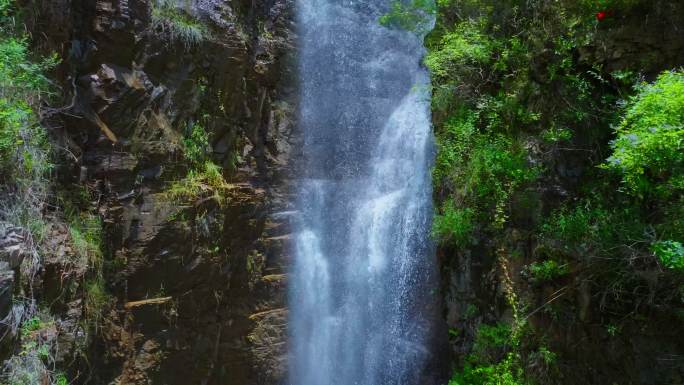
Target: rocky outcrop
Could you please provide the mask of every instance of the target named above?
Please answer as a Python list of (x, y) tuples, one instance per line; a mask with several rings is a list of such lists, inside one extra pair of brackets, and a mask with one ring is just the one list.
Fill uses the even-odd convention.
[[(288, 248), (289, 182), (293, 143), (291, 96), (288, 86), (288, 53), (293, 43), (291, 1), (283, 0), (263, 2), (204, 0), (179, 2), (143, 0), (63, 0), (38, 2), (32, 25), (38, 48), (60, 52), (65, 61), (57, 71), (65, 94), (64, 107), (53, 112), (50, 118), (66, 155), (65, 165), (59, 169), (60, 184), (86, 186), (104, 223), (104, 275), (111, 298), (84, 361), (69, 374), (80, 383), (155, 384), (277, 384), (285, 374), (286, 283), (285, 268)], [(213, 161), (222, 167), (227, 186), (218, 200), (211, 194), (200, 194), (196, 199), (178, 198), (168, 193), (170, 186), (186, 177), (191, 168), (184, 154), (184, 131), (200, 120), (210, 137)], [(200, 34), (188, 40), (183, 31)]]
[(617, 12), (599, 26), (595, 43), (579, 48), (579, 61), (588, 65), (594, 64), (603, 66), (607, 72), (620, 71), (637, 67), (642, 69), (643, 73), (651, 78), (664, 69), (672, 69), (681, 66), (684, 61), (684, 32), (678, 27), (684, 15), (684, 8), (681, 3), (670, 1), (639, 2), (628, 12)]
[(26, 232), (20, 228), (5, 225), (0, 222), (0, 319), (3, 323), (0, 327), (0, 335), (5, 335), (10, 331), (11, 327), (10, 319), (13, 305), (13, 297), (16, 285), (16, 274), (25, 258), (30, 258), (32, 254), (26, 243)]

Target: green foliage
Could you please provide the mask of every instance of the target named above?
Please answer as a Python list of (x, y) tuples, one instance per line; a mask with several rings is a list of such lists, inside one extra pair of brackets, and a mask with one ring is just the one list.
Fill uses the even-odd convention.
[(93, 326), (97, 328), (100, 322), (103, 317), (104, 311), (111, 298), (106, 290), (104, 281), (102, 277), (95, 277), (85, 283), (84, 297), (85, 303), (84, 302), (86, 320)]
[(451, 115), (451, 116), (445, 123), (437, 138), (438, 151), (435, 168), (433, 172), (433, 179), (435, 183), (440, 183), (447, 182), (447, 178), (454, 172), (454, 168), (468, 155), (477, 132), (476, 124), (478, 118), (475, 111), (465, 108), (461, 108)]
[(473, 200), (475, 205), (484, 210), (494, 210), (493, 221), (494, 227), (500, 228), (507, 219), (507, 204), (511, 193), (524, 184), (532, 181), (538, 176), (538, 171), (528, 166), (525, 150), (512, 140), (504, 136), (479, 136), (474, 140), (471, 152), (465, 160), (465, 164), (460, 165), (457, 170), (452, 176), (454, 185), (461, 185), (464, 192)]
[(619, 327), (613, 324), (610, 324), (606, 326), (606, 333), (612, 337), (614, 337), (618, 334), (619, 330)]
[(540, 346), (538, 350), (533, 353), (533, 360), (539, 360), (548, 366), (555, 364), (557, 361), (558, 355), (550, 350), (544, 346)]
[(516, 344), (510, 325), (499, 324), (494, 326), (482, 325), (478, 328), (473, 351), (466, 359), (466, 362), (462, 370), (455, 373), (448, 385), (526, 385), (519, 355), (515, 352)]
[(571, 140), (572, 136), (572, 132), (566, 128), (559, 128), (553, 127), (543, 132), (542, 132), (541, 136), (545, 141), (554, 143)]
[(225, 201), (225, 193), (233, 186), (227, 183), (222, 173), (222, 169), (217, 165), (210, 161), (205, 161), (199, 168), (190, 170), (184, 179), (178, 181), (174, 181), (166, 192), (167, 197), (173, 201), (188, 202), (203, 198), (211, 197), (221, 204)]
[(476, 128), (479, 112), (463, 108), (450, 117), (444, 125), (443, 131), (438, 136), (438, 146), (439, 152), (435, 169), (433, 173), (435, 181), (454, 188), (456, 200), (466, 211), (446, 211), (450, 206), (443, 207), (445, 213), (437, 220), (438, 234), (461, 237), (458, 241), (463, 241), (463, 230), (456, 234), (450, 234), (447, 230), (446, 221), (450, 220), (459, 225), (472, 227), (472, 217), (477, 216), (484, 218), (493, 217), (494, 227), (500, 227), (507, 221), (508, 199), (512, 193), (522, 186), (536, 179), (539, 170), (528, 165), (526, 151), (515, 141), (504, 135), (480, 133)]
[(652, 250), (655, 255), (665, 267), (684, 273), (684, 246), (682, 243), (675, 241), (670, 240), (666, 241), (660, 241), (653, 243)]
[(635, 207), (627, 206), (607, 209), (592, 201), (588, 200), (579, 204), (573, 208), (564, 207), (553, 213), (547, 222), (541, 226), (541, 234), (544, 239), (556, 241), (563, 251), (574, 253), (585, 252), (590, 249), (594, 255), (613, 255), (615, 249), (630, 244), (638, 243), (643, 241), (645, 225), (640, 220), (640, 213)]
[[(480, 66), (489, 63), (492, 59), (496, 43), (489, 36), (482, 32), (483, 24), (468, 19), (456, 25), (453, 30), (443, 34), (437, 43), (432, 46), (425, 59), (425, 63), (437, 83), (450, 83), (462, 78), (461, 74), (467, 69)], [(469, 71), (464, 74), (469, 75)]]
[(106, 290), (103, 274), (104, 262), (102, 244), (102, 223), (100, 217), (87, 213), (78, 212), (78, 208), (66, 204), (66, 213), (71, 245), (74, 256), (73, 262), (75, 266), (88, 272), (83, 283), (83, 305), (85, 317), (90, 326), (97, 328), (110, 298)]
[(33, 317), (24, 321), (21, 326), (21, 333), (22, 337), (30, 337), (33, 333), (45, 328), (49, 323), (37, 315)]
[(110, 298), (105, 288), (104, 273), (103, 228), (102, 220), (99, 216), (83, 210), (90, 206), (90, 194), (87, 189), (80, 187), (59, 191), (58, 201), (63, 208), (65, 216), (64, 220), (69, 232), (73, 268), (86, 272), (85, 276), (81, 282), (83, 299), (83, 307), (86, 323), (93, 328), (97, 328)]
[[(478, 88), (486, 84), (487, 73), (505, 70), (516, 63), (524, 52), (519, 39), (500, 40), (487, 32), (488, 22), (484, 17), (474, 17), (461, 20), (448, 27), (442, 25), (438, 33), (430, 38), (429, 49), (425, 62), (432, 74), (434, 87), (433, 107), (440, 112), (436, 117), (444, 122), (437, 127), (438, 156), (433, 176), (437, 185), (450, 192), (456, 205), (464, 209), (469, 209), (468, 216), (485, 223), (485, 228), (499, 229), (507, 222), (510, 209), (509, 200), (514, 193), (536, 179), (540, 170), (527, 164), (527, 151), (511, 131), (538, 119), (538, 115), (523, 108), (516, 95), (500, 92), (493, 95), (479, 94)], [(439, 2), (441, 9), (450, 4)], [(466, 217), (460, 215), (454, 219)]]
[(531, 280), (535, 283), (542, 283), (555, 280), (568, 274), (569, 272), (568, 264), (561, 264), (554, 260), (547, 260), (542, 262), (534, 262), (528, 266), (528, 270)]
[(170, 35), (171, 39), (177, 40), (181, 42), (187, 47), (199, 44), (209, 37), (209, 31), (205, 25), (191, 16), (188, 12), (178, 5), (178, 2), (173, 0), (157, 0), (152, 7), (152, 23), (155, 28), (158, 28)]
[(59, 61), (57, 54), (35, 62), (29, 54), (27, 37), (3, 36), (0, 46), (0, 73), (2, 77), (0, 81), (0, 92), (4, 98), (11, 98), (15, 100), (24, 100), (27, 104), (34, 105), (42, 98), (52, 94), (49, 80), (45, 77), (45, 72), (53, 68)]
[(466, 166), (467, 171), (464, 176), (464, 181), (467, 183), (466, 187), (482, 200), (486, 200), (492, 197), (497, 197), (497, 203), (507, 196), (509, 191), (527, 182), (534, 180), (537, 175), (537, 170), (528, 167), (525, 151), (515, 141), (503, 136), (477, 138)]
[(13, 5), (14, 1), (15, 0), (0, 0), (0, 17), (7, 17)]
[(14, 104), (6, 99), (0, 99), (0, 125), (2, 128), (0, 131), (0, 161), (4, 172), (10, 172), (14, 165), (12, 161), (17, 158), (16, 154), (17, 148), (24, 142), (20, 135), (20, 130), (30, 124), (29, 121), (33, 116), (33, 112), (29, 106), (23, 101), (19, 101)]
[(550, 221), (543, 226), (542, 233), (551, 238), (561, 240), (565, 243), (570, 244), (578, 244), (583, 241), (600, 239), (602, 235), (605, 235), (604, 230), (608, 224), (605, 221), (608, 216), (606, 211), (588, 204), (578, 206), (574, 210), (570, 210), (563, 208), (552, 216)]
[(19, 352), (4, 362), (3, 372), (0, 376), (0, 383), (10, 385), (35, 385), (40, 384), (61, 385), (58, 374), (51, 373), (48, 367), (53, 367), (55, 361), (54, 354), (56, 350), (56, 340), (55, 321), (45, 312), (40, 312), (34, 316), (24, 321), (21, 325), (21, 331), (20, 338), (21, 348)]
[(642, 85), (637, 95), (630, 100), (625, 115), (617, 129), (617, 139), (612, 143), (613, 153), (604, 167), (616, 170), (622, 174), (624, 182), (630, 192), (641, 196), (652, 194), (662, 197), (669, 197), (684, 190), (684, 71), (670, 71), (664, 73), (652, 84)]
[(0, 42), (0, 174), (5, 175), (10, 175), (28, 183), (38, 178), (42, 178), (52, 167), (47, 156), (49, 152), (49, 146), (45, 131), (39, 124), (37, 116), (34, 110), (42, 98), (49, 95), (49, 83), (43, 73), (56, 65), (58, 59), (54, 57), (35, 63), (29, 57), (27, 39), (20, 39), (10, 36), (4, 36)]
[(51, 160), (51, 149), (46, 130), (41, 126), (38, 111), (42, 102), (52, 95), (52, 88), (45, 74), (58, 63), (56, 56), (41, 59), (32, 57), (28, 48), (29, 44), (17, 14), (19, 10), (14, 1), (2, 1), (0, 5), (0, 221), (24, 228), (31, 231), (23, 246), (32, 253), (32, 258), (25, 258), (20, 270), (32, 277), (40, 268), (39, 248), (47, 227), (42, 213), (48, 198), (49, 174), (53, 167)]
[(516, 364), (517, 358), (512, 352), (505, 359), (498, 363), (494, 364), (486, 364), (474, 365), (470, 363), (466, 364), (461, 372), (454, 374), (448, 385), (524, 385), (527, 383), (524, 379), (524, 374), (522, 369)]
[(69, 382), (65, 374), (63, 373), (58, 373), (55, 375), (54, 384), (55, 385), (69, 385)]
[(391, 28), (397, 28), (418, 33), (425, 33), (430, 26), (430, 22), (436, 11), (434, 0), (411, 0), (407, 2), (396, 0), (392, 2), (390, 12), (380, 17), (379, 21), (381, 25)]
[(464, 317), (467, 318), (471, 318), (477, 315), (478, 313), (478, 309), (476, 305), (472, 304), (468, 304), (468, 305), (464, 313)]
[(463, 209), (455, 207), (453, 201), (449, 200), (443, 204), (440, 215), (435, 216), (433, 227), (433, 235), (444, 244), (453, 244), (459, 247), (465, 247), (470, 245), (474, 224), (473, 211), (467, 208)]
[[(29, 231), (22, 245), (29, 257), (24, 258), (17, 281), (17, 294), (30, 297), (24, 301), (17, 301), (17, 307), (23, 307), (24, 322), (7, 329), (18, 327), (19, 349), (4, 362), (0, 383), (10, 385), (67, 384), (66, 378), (55, 373), (55, 355), (58, 350), (56, 324), (47, 311), (36, 312), (32, 304), (39, 298), (33, 297), (44, 290), (34, 292), (34, 283), (40, 281), (39, 273), (42, 266), (42, 256), (47, 251), (47, 231), (54, 228), (47, 223), (53, 223), (59, 216), (59, 208), (50, 201), (52, 161), (53, 154), (47, 130), (41, 124), (40, 108), (54, 95), (54, 88), (46, 75), (60, 62), (55, 54), (46, 58), (35, 57), (29, 50), (30, 44), (21, 15), (24, 7), (33, 5), (12, 0), (0, 0), (0, 220)], [(73, 248), (86, 250), (90, 234), (71, 230)]]
[(223, 175), (223, 170), (210, 159), (210, 154), (211, 148), (209, 142), (209, 135), (200, 123), (194, 123), (188, 127), (183, 139), (185, 156), (190, 164), (190, 169), (184, 179), (172, 182), (166, 194), (169, 199), (180, 202), (188, 202), (203, 198), (211, 197), (221, 204), (224, 201), (226, 192), (232, 187), (227, 183)]
[(188, 129), (183, 139), (185, 156), (191, 163), (193, 167), (201, 166), (201, 164), (207, 160), (210, 148), (208, 132), (198, 123), (193, 123)]
[(102, 225), (100, 219), (93, 215), (84, 214), (70, 219), (69, 230), (73, 250), (81, 265), (90, 267), (97, 271), (101, 268), (102, 264), (101, 233)]
[(501, 323), (493, 326), (484, 324), (479, 327), (477, 331), (477, 334), (474, 346), (474, 353), (481, 357), (486, 356), (488, 349), (505, 347), (510, 344), (512, 332), (510, 325)]
[[(674, 289), (681, 286), (681, 276), (662, 273), (661, 267), (680, 272), (684, 261), (681, 243), (684, 232), (684, 70), (664, 72), (655, 82), (631, 89), (641, 70), (637, 64), (611, 73), (583, 53), (584, 48), (600, 46), (605, 35), (596, 32), (627, 21), (631, 6), (650, 7), (644, 0), (551, 1), (439, 0), (437, 26), (426, 40), (429, 51), (424, 62), (433, 75), (433, 108), (438, 151), (433, 177), (437, 197), (442, 203), (435, 219), (434, 233), (442, 242), (464, 248), (477, 244), (499, 257), (502, 290), (513, 312), (511, 333), (494, 334), (499, 343), (487, 343), (487, 329), (479, 330), (473, 350), (449, 384), (499, 384), (560, 383), (551, 365), (563, 358), (548, 350), (540, 330), (535, 340), (534, 323), (524, 322), (538, 311), (525, 315), (525, 304), (540, 294), (538, 285), (523, 285), (525, 292), (510, 275), (521, 271), (506, 265), (512, 244), (529, 238), (532, 251), (520, 250), (530, 262), (522, 271), (532, 283), (541, 284), (572, 274), (578, 278), (562, 282), (568, 287), (589, 282), (592, 296), (601, 299), (600, 313), (634, 318), (635, 304), (662, 310), (680, 300)], [(533, 199), (535, 215), (521, 215), (525, 195), (540, 197), (545, 189), (538, 181), (567, 193), (571, 199)], [(614, 130), (617, 138), (612, 144), (612, 155), (602, 167), (605, 152)], [(569, 306), (565, 301), (545, 304), (539, 311)], [(599, 27), (595, 13), (600, 11), (610, 11)], [(520, 337), (530, 329), (529, 340)]]

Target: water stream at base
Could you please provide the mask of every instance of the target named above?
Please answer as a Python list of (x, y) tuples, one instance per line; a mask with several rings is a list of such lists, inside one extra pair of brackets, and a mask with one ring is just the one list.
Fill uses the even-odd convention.
[(429, 236), (432, 214), (430, 170), (433, 156), (430, 109), (429, 76), (420, 63), (424, 52), (421, 37), (409, 32), (389, 29), (379, 25), (378, 18), (389, 9), (392, 0), (298, 0), (300, 104), (299, 117), (304, 139), (304, 162), (298, 197), (300, 220), (295, 224), (296, 234), (290, 298), (290, 385), (419, 385), (430, 353), (427, 341), (431, 325), (429, 311), (437, 300), (434, 253)]

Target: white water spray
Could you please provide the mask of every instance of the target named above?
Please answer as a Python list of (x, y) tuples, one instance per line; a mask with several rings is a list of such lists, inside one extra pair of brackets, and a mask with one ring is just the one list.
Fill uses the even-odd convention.
[(300, 120), (304, 137), (304, 162), (298, 202), (303, 217), (295, 225), (297, 233), (291, 295), (291, 332), (290, 385), (418, 385), (431, 352), (427, 344), (431, 322), (426, 309), (434, 308), (435, 267), (434, 254), (429, 235), (432, 214), (430, 169), (433, 155), (430, 112), (429, 77), (421, 62), (424, 51), (421, 37), (406, 31), (391, 30), (380, 25), (378, 19), (390, 6), (391, 0), (298, 0), (298, 20), (300, 27), (299, 76), (301, 80)]

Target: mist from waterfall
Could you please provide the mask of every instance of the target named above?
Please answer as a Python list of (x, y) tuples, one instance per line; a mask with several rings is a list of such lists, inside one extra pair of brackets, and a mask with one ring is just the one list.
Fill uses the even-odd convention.
[(385, 28), (378, 23), (379, 17), (390, 9), (391, 0), (298, 0), (300, 105), (299, 120), (304, 138), (304, 157), (297, 204), (301, 214), (295, 226), (296, 234), (290, 297), (290, 385), (419, 385), (430, 353), (427, 341), (431, 326), (430, 312), (437, 300), (434, 251), (429, 236), (433, 210), (430, 172), (433, 156), (430, 108), (429, 77), (421, 62), (424, 52), (422, 37), (410, 32)]

